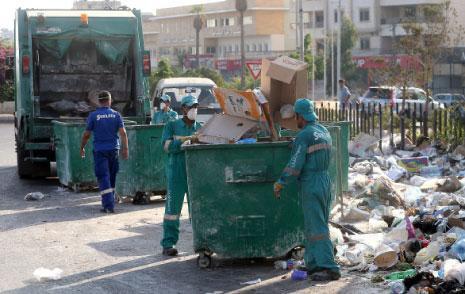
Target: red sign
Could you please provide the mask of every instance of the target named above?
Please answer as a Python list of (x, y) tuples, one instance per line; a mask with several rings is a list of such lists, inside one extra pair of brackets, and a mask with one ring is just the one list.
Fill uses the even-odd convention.
[(417, 56), (402, 55), (398, 55), (394, 56), (390, 55), (381, 55), (379, 56), (366, 56), (354, 57), (352, 58), (354, 62), (358, 68), (367, 69), (380, 69), (385, 68), (390, 66), (394, 63), (402, 68), (408, 68), (421, 69), (421, 64)]
[[(220, 70), (221, 71), (231, 71), (240, 70), (241, 68), (241, 60), (239, 59), (217, 59), (216, 62), (216, 69)], [(246, 63), (250, 62), (259, 63), (261, 64), (261, 60), (255, 59), (257, 60), (250, 60), (246, 61)]]
[(246, 62), (247, 67), (252, 76), (254, 80), (257, 80), (259, 77), (261, 73), (261, 62), (249, 61), (250, 62)]

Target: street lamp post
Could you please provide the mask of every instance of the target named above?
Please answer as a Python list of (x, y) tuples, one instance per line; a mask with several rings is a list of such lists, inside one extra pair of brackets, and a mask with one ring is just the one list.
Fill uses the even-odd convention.
[(236, 10), (239, 11), (240, 15), (240, 25), (241, 51), (241, 89), (245, 89), (245, 62), (244, 41), (244, 13), (247, 9), (247, 1), (245, 0), (236, 0), (235, 5), (236, 3)]

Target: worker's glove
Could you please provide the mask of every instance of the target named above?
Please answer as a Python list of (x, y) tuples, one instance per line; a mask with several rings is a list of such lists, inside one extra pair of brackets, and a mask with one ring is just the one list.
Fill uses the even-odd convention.
[(191, 140), (191, 136), (180, 136), (176, 138), (180, 141), (182, 142), (180, 143), (185, 143), (187, 141)]
[(277, 199), (279, 199), (281, 195), (281, 190), (283, 189), (283, 185), (281, 183), (277, 182), (275, 182), (274, 185), (274, 194)]

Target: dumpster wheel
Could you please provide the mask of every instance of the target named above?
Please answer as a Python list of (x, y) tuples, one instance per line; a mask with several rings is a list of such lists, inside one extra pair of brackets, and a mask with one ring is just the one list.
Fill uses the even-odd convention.
[(212, 259), (211, 255), (210, 255), (205, 252), (201, 252), (198, 257), (197, 260), (197, 264), (199, 268), (203, 269), (211, 267), (212, 263)]
[(290, 253), (292, 259), (297, 260), (302, 260), (304, 257), (305, 252), (305, 248), (303, 247), (295, 247)]

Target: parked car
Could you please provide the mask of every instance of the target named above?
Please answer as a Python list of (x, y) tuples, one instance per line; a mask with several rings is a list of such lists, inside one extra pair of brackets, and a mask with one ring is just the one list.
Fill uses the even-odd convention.
[(159, 99), (162, 95), (166, 94), (171, 97), (171, 108), (181, 114), (181, 101), (183, 96), (190, 94), (198, 98), (199, 102), (198, 115), (198, 121), (202, 123), (206, 122), (213, 114), (222, 112), (221, 108), (214, 95), (213, 90), (216, 85), (211, 79), (205, 78), (183, 77), (179, 77), (175, 78), (170, 78), (162, 79), (159, 81), (153, 94), (152, 105), (155, 108), (159, 106)]
[[(376, 86), (374, 87), (370, 87), (360, 99), (360, 103), (362, 103), (366, 105), (370, 103), (385, 105), (387, 104), (389, 105), (402, 104), (403, 100), (403, 92), (402, 88), (391, 86)], [(426, 92), (422, 89), (414, 87), (408, 87), (406, 90), (406, 94), (407, 96), (405, 100), (406, 104), (410, 104), (411, 108), (415, 103), (417, 106), (426, 104), (426, 101), (429, 100), (429, 109), (441, 107), (441, 104), (431, 98), (427, 96)]]
[(449, 106), (457, 104), (461, 104), (465, 103), (465, 96), (461, 94), (460, 94), (441, 93), (433, 96), (433, 100), (445, 105), (445, 106)]

